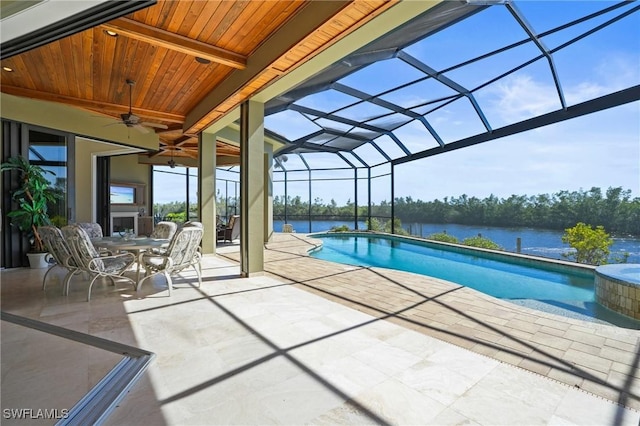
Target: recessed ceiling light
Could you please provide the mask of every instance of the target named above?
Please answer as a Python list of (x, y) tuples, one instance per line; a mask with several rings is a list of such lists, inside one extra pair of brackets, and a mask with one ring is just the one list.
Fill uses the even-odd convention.
[(5, 71), (10, 72), (12, 72), (15, 71), (11, 68), (6, 66), (4, 66), (1, 68)]
[(211, 61), (207, 59), (199, 57), (196, 57), (195, 60), (200, 63), (203, 64), (207, 64), (211, 63)]
[(113, 37), (117, 37), (118, 35), (118, 33), (110, 30), (103, 30), (105, 31), (103, 32), (109, 36)]

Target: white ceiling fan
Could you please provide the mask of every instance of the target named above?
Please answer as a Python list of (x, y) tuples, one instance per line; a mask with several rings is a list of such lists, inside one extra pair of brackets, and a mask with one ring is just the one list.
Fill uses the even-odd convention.
[(139, 117), (132, 113), (132, 88), (134, 84), (135, 86), (135, 81), (130, 79), (126, 79), (126, 84), (129, 85), (129, 109), (128, 113), (121, 114), (121, 120), (113, 124), (124, 124), (128, 127), (132, 127), (143, 133), (147, 133), (151, 130), (149, 128), (167, 129), (168, 127), (166, 125), (162, 124), (147, 122), (142, 122)]

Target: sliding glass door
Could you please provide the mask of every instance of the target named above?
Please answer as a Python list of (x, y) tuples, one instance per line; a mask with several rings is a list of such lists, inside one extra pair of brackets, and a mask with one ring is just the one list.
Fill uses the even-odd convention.
[(154, 223), (165, 220), (180, 222), (184, 222), (190, 220), (198, 220), (198, 168), (193, 168), (177, 167), (173, 168), (166, 166), (153, 166), (153, 209)]
[[(74, 150), (75, 136), (69, 133), (39, 127), (9, 120), (2, 120), (2, 131), (0, 135), (2, 141), (0, 145), (2, 162), (19, 155), (27, 159), (32, 164), (40, 166), (56, 174), (48, 176), (49, 182), (62, 196), (60, 200), (48, 206), (49, 215), (57, 226), (63, 226), (75, 220), (75, 175)], [(2, 173), (2, 185), (0, 209), (2, 211), (0, 231), (0, 267), (14, 268), (28, 265), (26, 254), (31, 244), (27, 239), (15, 226), (10, 225), (11, 220), (5, 213), (16, 207), (9, 193), (20, 185), (18, 173)]]
[(38, 165), (54, 174), (46, 174), (51, 186), (62, 195), (57, 202), (48, 206), (49, 215), (54, 225), (60, 227), (75, 220), (75, 194), (73, 190), (74, 186), (73, 137), (69, 134), (46, 129), (35, 128), (31, 126), (25, 126), (26, 136), (23, 140), (27, 143), (28, 160), (31, 164)]

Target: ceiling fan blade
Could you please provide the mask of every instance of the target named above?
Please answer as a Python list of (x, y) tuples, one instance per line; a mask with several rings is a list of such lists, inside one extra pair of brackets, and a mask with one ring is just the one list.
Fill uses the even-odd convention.
[(149, 129), (145, 127), (140, 124), (135, 124), (131, 126), (133, 127), (142, 133), (149, 133), (150, 130)]
[(107, 127), (115, 125), (124, 124), (125, 124), (124, 122), (120, 121), (115, 121), (117, 122), (113, 122), (108, 124), (106, 124), (101, 127)]
[(143, 123), (138, 123), (140, 124), (147, 127), (151, 127), (161, 129), (168, 129), (168, 126), (167, 126), (163, 124), (147, 122), (141, 122)]

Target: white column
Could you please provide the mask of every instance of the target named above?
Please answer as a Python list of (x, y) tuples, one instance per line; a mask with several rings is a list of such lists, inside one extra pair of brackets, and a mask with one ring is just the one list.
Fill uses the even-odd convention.
[(202, 250), (203, 254), (210, 254), (215, 253), (216, 241), (216, 225), (215, 221), (216, 213), (216, 184), (215, 179), (216, 157), (216, 134), (201, 133), (199, 137), (199, 158), (198, 191), (199, 215), (205, 231), (203, 236), (202, 245)]
[(264, 193), (264, 216), (263, 220), (264, 226), (264, 243), (269, 242), (273, 234), (273, 147), (269, 144), (265, 144), (264, 165), (264, 181), (266, 187)]
[(253, 101), (246, 101), (241, 105), (240, 120), (241, 124), (240, 135), (240, 148), (241, 162), (240, 169), (241, 211), (240, 215), (241, 223), (240, 249), (241, 253), (241, 274), (246, 277), (262, 273), (264, 268), (264, 255), (263, 251), (264, 235), (264, 199), (265, 185), (264, 162), (264, 104)]

